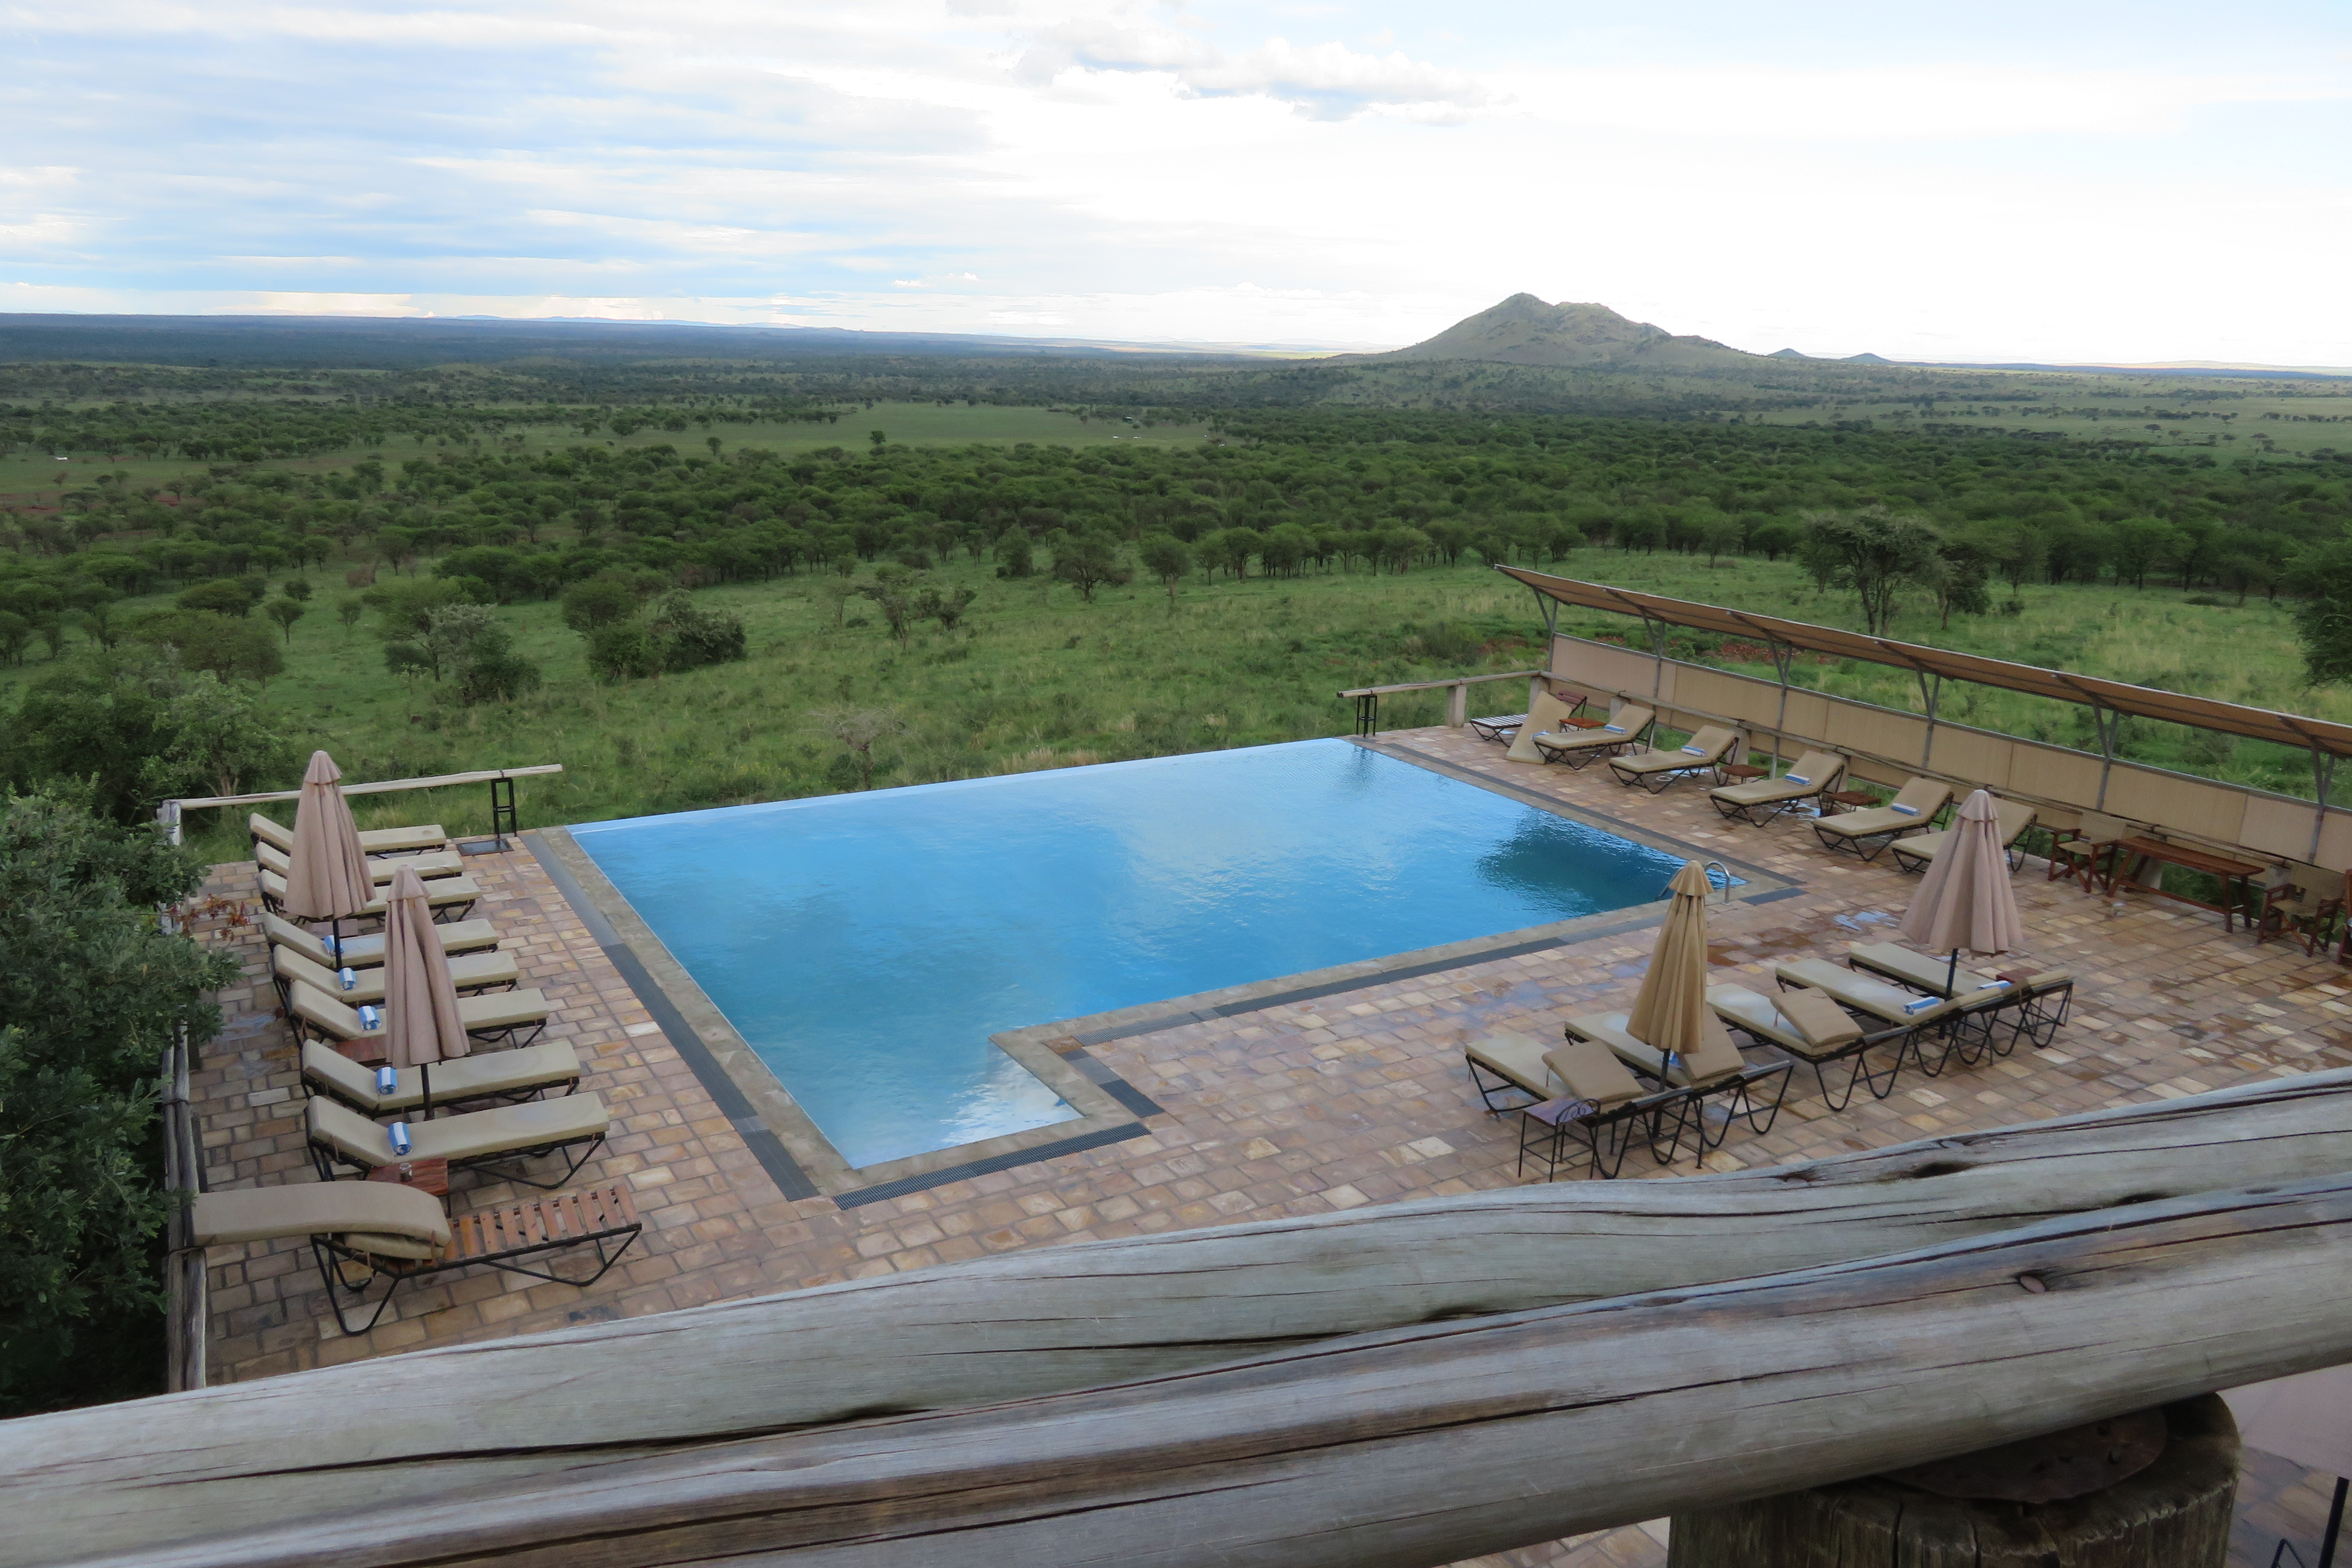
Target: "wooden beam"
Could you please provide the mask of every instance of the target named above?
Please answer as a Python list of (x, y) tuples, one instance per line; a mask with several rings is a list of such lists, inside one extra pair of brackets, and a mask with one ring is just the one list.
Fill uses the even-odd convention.
[[(2352, 1360), (2352, 1175), (2137, 1205), (1884, 1258), (1724, 1284), (1358, 1336), (1195, 1372), (940, 1415), (894, 1416), (599, 1464), (524, 1486), (489, 1486), (298, 1521), (246, 1515), (226, 1531), (164, 1549), (81, 1559), (96, 1568), (641, 1568), (801, 1560), (832, 1568), (992, 1568), (1003, 1563), (1119, 1564), (1124, 1568), (1417, 1568), (1669, 1513), (1877, 1473), (2195, 1394)], [(542, 1415), (577, 1436), (562, 1384), (550, 1384)], [(575, 1377), (593, 1385), (606, 1371), (583, 1358)]]
[(1305, 1218), (1018, 1252), (966, 1264), (548, 1334), (383, 1358), (190, 1394), (0, 1422), (0, 1564), (50, 1563), (78, 1552), (136, 1552), (183, 1534), (223, 1533), (258, 1519), (300, 1520), (487, 1485), (541, 1485), (583, 1465), (895, 1412), (942, 1410), (1178, 1373), (1346, 1335), (1686, 1286), (1892, 1253), (2133, 1201), (2352, 1170), (2352, 1070), (1728, 1176), (1521, 1188)]

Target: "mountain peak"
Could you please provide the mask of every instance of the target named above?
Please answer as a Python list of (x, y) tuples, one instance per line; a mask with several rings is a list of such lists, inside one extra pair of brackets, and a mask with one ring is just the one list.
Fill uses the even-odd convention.
[(1469, 317), (1421, 343), (1383, 355), (1344, 356), (1353, 363), (1445, 360), (1600, 368), (1694, 368), (1751, 362), (1759, 358), (1701, 337), (1672, 334), (1653, 324), (1634, 321), (1595, 301), (1549, 303), (1524, 291)]

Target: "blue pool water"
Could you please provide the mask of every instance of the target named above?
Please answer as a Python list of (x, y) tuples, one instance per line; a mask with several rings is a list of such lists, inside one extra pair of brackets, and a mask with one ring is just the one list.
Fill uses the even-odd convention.
[(1675, 858), (1340, 740), (1325, 740), (582, 826), (574, 837), (848, 1161), (857, 1167), (1075, 1118), (1076, 1112), (988, 1039), (992, 1033), (1556, 921), (1652, 900), (1679, 864)]

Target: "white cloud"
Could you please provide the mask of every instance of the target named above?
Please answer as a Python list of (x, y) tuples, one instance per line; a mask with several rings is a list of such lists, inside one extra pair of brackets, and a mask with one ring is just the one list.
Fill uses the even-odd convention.
[(1694, 0), (1669, 22), (1551, 5), (1445, 15), (1458, 40), (1370, 5), (1194, 11), (1137, 0), (723, 0), (657, 10), (635, 0), (482, 0), (470, 9), (363, 0), (304, 5), (94, 0), (6, 13), (20, 70), (0, 111), (12, 163), (0, 173), (0, 309), (318, 310), (644, 316), (1229, 342), (1405, 342), (1515, 290), (1608, 301), (1634, 315), (1752, 347), (2003, 355), (2352, 361), (2352, 311), (2331, 268), (2352, 242), (2352, 190), (2334, 153), (2352, 132), (2347, 24), (2291, 51), (2240, 18), (2180, 12), (2120, 43), (2092, 27), (2064, 47), (2062, 13), (2027, 30), (1981, 17), (1972, 55), (1890, 16), (1868, 33)]

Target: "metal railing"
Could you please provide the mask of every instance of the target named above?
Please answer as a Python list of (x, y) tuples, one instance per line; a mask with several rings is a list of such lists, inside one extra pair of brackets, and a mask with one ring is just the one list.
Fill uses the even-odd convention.
[(1356, 700), (1356, 735), (1365, 737), (1377, 733), (1379, 700), (1381, 695), (1444, 688), (1448, 689), (1446, 726), (1459, 729), (1467, 722), (1466, 688), (1478, 683), (1525, 678), (1530, 680), (1528, 703), (1532, 706), (1536, 680), (1545, 678), (1547, 671), (1530, 669), (1341, 690), (1336, 695)]
[[(485, 783), (489, 785), (492, 835), (499, 849), (505, 850), (507, 835), (520, 833), (513, 779), (563, 773), (563, 764), (551, 763), (512, 768), (471, 771), (454, 774), (341, 785), (345, 796), (417, 790), (427, 790)], [(213, 797), (182, 797), (161, 802), (156, 819), (164, 825), (173, 843), (180, 843), (184, 814), (187, 810), (257, 805), (299, 799), (300, 789)]]
[(158, 1100), (163, 1138), (164, 1185), (175, 1203), (167, 1225), (166, 1295), (167, 1392), (181, 1392), (205, 1386), (208, 1320), (208, 1276), (205, 1248), (194, 1245), (191, 1205), (203, 1188), (203, 1167), (190, 1093), (191, 1050), (183, 1027), (163, 1056)]

